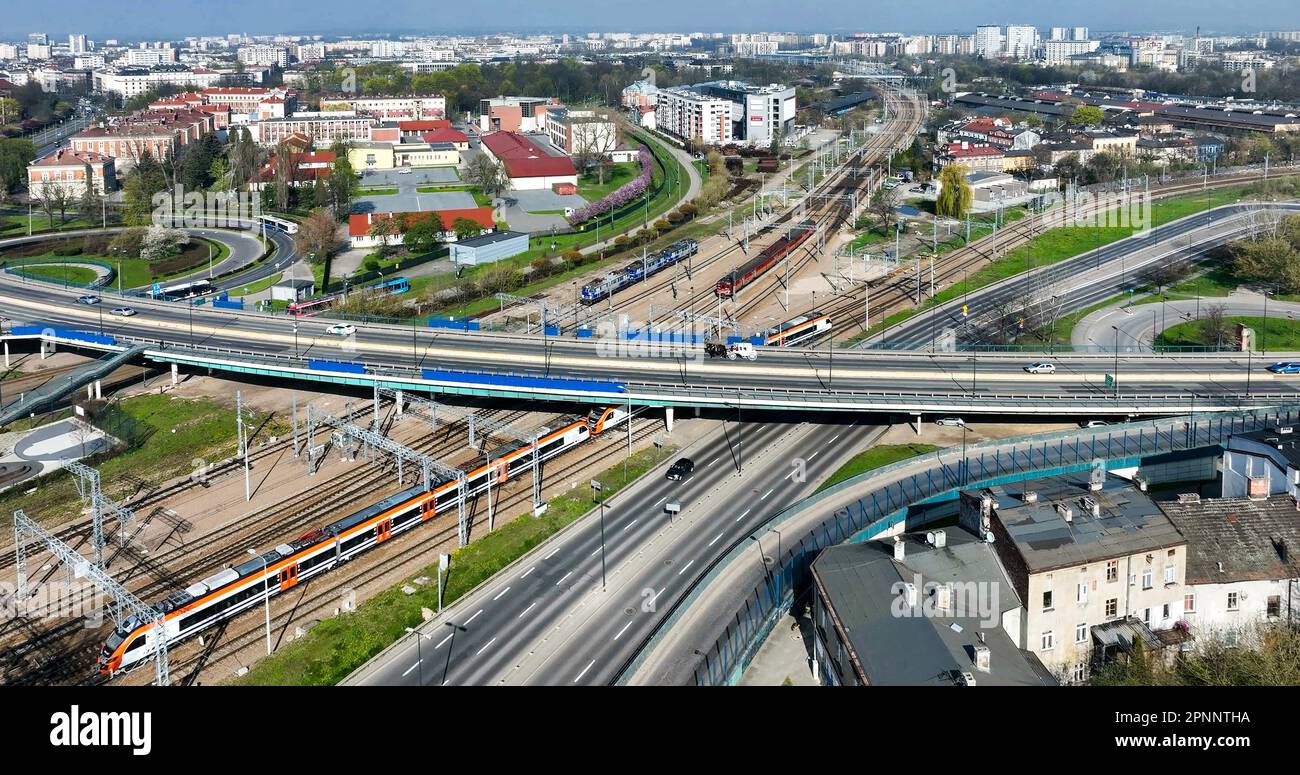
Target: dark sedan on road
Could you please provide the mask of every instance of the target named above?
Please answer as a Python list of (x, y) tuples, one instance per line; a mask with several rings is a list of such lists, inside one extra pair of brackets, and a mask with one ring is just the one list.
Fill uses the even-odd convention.
[(695, 465), (691, 459), (683, 458), (677, 461), (670, 466), (665, 477), (669, 480), (678, 481), (688, 479), (691, 475)]

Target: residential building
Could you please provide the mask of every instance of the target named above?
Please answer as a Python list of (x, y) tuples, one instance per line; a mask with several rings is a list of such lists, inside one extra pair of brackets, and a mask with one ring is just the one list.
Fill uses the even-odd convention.
[(1054, 685), (1055, 679), (1036, 656), (1020, 642), (1022, 605), (991, 547), (958, 528), (898, 536), (890, 542), (847, 543), (823, 548), (811, 565), (814, 675), (824, 685)]
[(965, 140), (948, 144), (934, 155), (934, 163), (937, 169), (953, 164), (961, 165), (970, 171), (1002, 171), (1006, 151), (1001, 147), (987, 143), (973, 142)]
[(336, 142), (369, 140), (372, 126), (375, 122), (373, 118), (349, 112), (305, 112), (299, 111), (288, 117), (252, 122), (249, 127), (256, 141), (263, 145), (272, 146), (292, 135), (301, 134), (312, 138), (315, 148), (327, 148)]
[(526, 136), (511, 132), (500, 131), (481, 136), (480, 148), (489, 158), (503, 166), (510, 179), (512, 188), (520, 190), (551, 189), (553, 185), (566, 183), (576, 185), (577, 172), (571, 160), (566, 156), (552, 156)]
[(495, 98), (481, 100), (479, 110), (479, 129), (484, 134), (497, 131), (530, 133), (543, 131), (546, 111), (563, 107), (556, 98), (500, 96)]
[(84, 54), (89, 50), (87, 36), (83, 34), (72, 33), (68, 35), (69, 51), (70, 54), (74, 55)]
[(1134, 131), (1117, 129), (1115, 130), (1092, 130), (1079, 133), (1075, 136), (1079, 141), (1089, 146), (1094, 153), (1108, 153), (1125, 157), (1135, 155), (1137, 149), (1138, 133)]
[(444, 119), (446, 111), (446, 98), (441, 95), (369, 96), (339, 95), (320, 99), (320, 110), (324, 112), (335, 111), (353, 111), (359, 114), (372, 116), (382, 119), (408, 119), (421, 120)]
[(977, 27), (975, 35), (975, 56), (987, 58), (995, 58), (1003, 55), (1005, 51), (1001, 27), (997, 25), (982, 25)]
[(1074, 57), (1097, 51), (1100, 46), (1100, 41), (1081, 41), (1059, 40), (1054, 39), (1043, 43), (1045, 62), (1050, 65), (1056, 65), (1069, 64)]
[(1011, 25), (1007, 27), (1005, 48), (1006, 54), (1017, 59), (1030, 59), (1034, 57), (1038, 47), (1038, 32), (1036, 27), (1025, 25)]
[[(327, 178), (337, 157), (335, 153), (328, 151), (289, 153), (290, 167), (289, 184), (293, 186), (312, 185), (319, 178)], [(252, 187), (256, 190), (260, 190), (274, 183), (278, 159), (273, 153), (266, 163), (259, 171), (258, 180)]]
[(172, 67), (149, 69), (132, 68), (113, 70), (97, 70), (92, 75), (94, 89), (99, 92), (114, 94), (123, 100), (157, 91), (163, 86), (169, 86), (181, 89), (202, 89), (214, 86), (220, 81), (221, 75), (214, 71), (202, 68), (194, 69)]
[(758, 86), (738, 81), (713, 81), (660, 90), (656, 110), (656, 124), (659, 129), (702, 144), (723, 144), (736, 143), (749, 146), (766, 147), (778, 136), (787, 136), (792, 130), (797, 107), (794, 87), (775, 84)]
[(238, 61), (246, 65), (274, 65), (282, 69), (288, 66), (289, 60), (289, 55), (287, 47), (266, 45), (241, 46), (237, 51)]
[(54, 186), (59, 186), (67, 197), (76, 198), (83, 196), (89, 179), (93, 191), (102, 194), (117, 190), (115, 160), (110, 156), (92, 152), (78, 152), (63, 147), (48, 156), (31, 163), (27, 168), (28, 190), (32, 197), (41, 198)]
[(623, 107), (634, 109), (656, 106), (658, 89), (647, 81), (638, 81), (624, 88), (621, 94), (621, 103)]
[(1300, 437), (1291, 426), (1279, 426), (1268, 430), (1237, 434), (1230, 438), (1223, 457), (1222, 470), (1222, 496), (1229, 499), (1246, 498), (1263, 499), (1275, 494), (1300, 498)]
[(53, 55), (53, 46), (46, 44), (37, 44), (29, 43), (26, 48), (26, 55), (27, 59), (36, 61), (39, 60), (49, 60)]
[(1296, 623), (1300, 616), (1300, 511), (1293, 496), (1279, 494), (1265, 499), (1231, 498), (1203, 499), (1193, 494), (1159, 506), (1187, 541), (1186, 582), (1182, 614), (1197, 639), (1220, 638), (1233, 645), (1243, 633), (1249, 635), (1255, 624)]
[(171, 47), (161, 48), (147, 48), (143, 47), (128, 50), (125, 55), (126, 65), (133, 67), (152, 67), (162, 65), (174, 64), (177, 60), (177, 51)]
[[(1084, 679), (1094, 658), (1093, 627), (1133, 619), (1151, 630), (1170, 630), (1182, 616), (1187, 549), (1185, 540), (1156, 504), (1136, 486), (1100, 470), (1087, 474), (1069, 474), (1026, 481), (1015, 485), (997, 485), (961, 493), (959, 524), (983, 537), (992, 536), (993, 545), (1024, 607), (1019, 642), (1058, 675), (1077, 681)], [(1106, 639), (1099, 639), (1101, 654), (1112, 644)]]
[(609, 154), (619, 146), (620, 134), (618, 126), (612, 118), (601, 112), (586, 110), (579, 111), (565, 108), (546, 112), (546, 130), (553, 145), (571, 155), (583, 152)]

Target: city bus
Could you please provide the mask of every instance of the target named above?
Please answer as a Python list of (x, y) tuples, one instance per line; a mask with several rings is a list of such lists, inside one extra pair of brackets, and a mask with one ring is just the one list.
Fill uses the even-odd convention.
[(298, 230), (297, 224), (291, 221), (273, 216), (266, 215), (262, 215), (257, 219), (260, 225), (270, 229), (274, 229), (290, 235), (296, 234)]

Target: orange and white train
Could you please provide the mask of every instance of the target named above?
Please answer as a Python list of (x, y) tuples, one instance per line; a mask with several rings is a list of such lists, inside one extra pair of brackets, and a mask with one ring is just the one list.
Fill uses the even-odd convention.
[(826, 333), (832, 329), (832, 322), (829, 315), (818, 312), (812, 312), (805, 315), (796, 317), (768, 330), (765, 335), (764, 345), (788, 347), (802, 343)]
[[(155, 607), (163, 618), (163, 634), (169, 647), (215, 624), (261, 604), (264, 599), (287, 590), (452, 509), (457, 503), (459, 480), (442, 477), (427, 491), (422, 484), (398, 493), (231, 568), (227, 568), (169, 597)], [(159, 635), (158, 624), (131, 616), (115, 629), (103, 645), (98, 660), (99, 671), (105, 675), (131, 670), (154, 655)], [(593, 410), (586, 418), (575, 419), (537, 439), (537, 461), (553, 458), (627, 419), (626, 409), (611, 407)], [(530, 469), (535, 456), (531, 443), (521, 442), (497, 452), (497, 458), (465, 472), (465, 498), (473, 497)]]

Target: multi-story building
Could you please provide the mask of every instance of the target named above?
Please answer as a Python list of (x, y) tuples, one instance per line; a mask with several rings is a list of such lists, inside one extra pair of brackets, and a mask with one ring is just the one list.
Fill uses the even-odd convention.
[(110, 156), (88, 151), (84, 152), (63, 148), (50, 155), (31, 163), (28, 167), (28, 191), (32, 197), (43, 198), (53, 186), (59, 187), (65, 196), (76, 198), (84, 195), (88, 180), (94, 193), (104, 194), (116, 190), (115, 160)]
[(1005, 50), (1008, 55), (1017, 59), (1029, 59), (1033, 58), (1038, 47), (1038, 32), (1035, 27), (1026, 25), (1009, 25), (1007, 29)]
[(656, 110), (656, 125), (658, 129), (701, 144), (721, 144), (736, 143), (753, 146), (766, 146), (776, 137), (790, 133), (797, 109), (794, 87), (780, 85), (756, 86), (738, 81), (715, 81), (660, 90)]
[(1015, 485), (997, 485), (961, 493), (959, 524), (985, 538), (991, 534), (994, 548), (1023, 606), (1020, 643), (1055, 673), (1070, 681), (1084, 681), (1094, 659), (1113, 644), (1112, 628), (1122, 626), (1146, 631), (1171, 630), (1183, 615), (1187, 543), (1169, 519), (1139, 487), (1098, 470), (1092, 474), (1070, 474), (1027, 481)]
[(538, 132), (543, 130), (546, 111), (563, 107), (556, 98), (521, 97), (515, 96), (501, 96), (481, 100), (479, 110), (479, 127), (481, 132), (486, 133), (498, 131), (515, 132)]
[(1196, 495), (1183, 495), (1176, 501), (1160, 503), (1160, 507), (1188, 542), (1183, 616), (1197, 639), (1215, 638), (1234, 646), (1242, 635), (1250, 636), (1255, 625), (1280, 623), (1294, 625), (1300, 617), (1300, 518), (1295, 499), (1288, 495), (1254, 498), (1203, 499)]
[(19, 50), (18, 46), (14, 44), (0, 43), (0, 60), (14, 60), (19, 58)]
[(321, 99), (320, 108), (321, 112), (336, 111), (350, 111), (383, 119), (411, 119), (420, 120), (444, 118), (446, 110), (446, 98), (441, 95), (373, 96), (362, 97), (358, 96), (340, 95)]
[(106, 62), (105, 57), (101, 54), (89, 54), (83, 53), (74, 57), (74, 68), (81, 70), (96, 70), (104, 67)]
[(146, 152), (156, 159), (176, 157), (183, 149), (215, 129), (216, 119), (211, 113), (185, 108), (140, 111), (115, 123), (91, 127), (69, 138), (71, 149), (77, 153), (94, 153), (115, 158), (115, 173), (122, 175), (131, 169)]
[(623, 107), (634, 109), (648, 107), (652, 108), (657, 104), (658, 89), (647, 81), (639, 81), (631, 84), (623, 89), (621, 95), (621, 103)]
[(1100, 45), (1099, 41), (1050, 40), (1043, 43), (1044, 57), (1047, 64), (1069, 64), (1072, 57), (1090, 53), (1096, 51)]
[(608, 116), (595, 111), (581, 111), (565, 109), (546, 111), (546, 130), (553, 145), (571, 155), (584, 152), (588, 153), (609, 154), (618, 147), (620, 139), (618, 125)]
[(97, 70), (92, 75), (94, 90), (103, 93), (114, 94), (123, 100), (157, 91), (162, 86), (170, 86), (182, 89), (203, 89), (216, 85), (221, 77), (219, 73), (203, 68), (194, 69), (169, 67), (157, 69), (141, 69)]
[(1005, 51), (1001, 27), (997, 25), (981, 25), (976, 28), (975, 39), (975, 55), (986, 58), (993, 58), (1002, 56)]
[(374, 118), (347, 111), (309, 112), (300, 111), (288, 117), (251, 122), (250, 129), (256, 141), (263, 145), (273, 146), (295, 134), (300, 134), (312, 138), (315, 148), (327, 148), (338, 141), (370, 140), (371, 127), (376, 123)]
[(87, 36), (83, 34), (79, 34), (73, 33), (68, 35), (69, 49), (69, 54), (76, 55), (85, 53), (89, 50)]
[(237, 52), (238, 60), (245, 64), (272, 65), (283, 68), (288, 66), (288, 48), (280, 46), (258, 45), (240, 47)]
[(1108, 153), (1126, 157), (1136, 155), (1138, 136), (1136, 131), (1117, 129), (1113, 130), (1092, 130), (1079, 133), (1075, 136), (1079, 141), (1088, 145), (1094, 153)]
[(177, 60), (177, 53), (175, 49), (170, 47), (158, 48), (147, 48), (143, 47), (128, 50), (125, 55), (126, 65), (133, 67), (152, 67), (161, 65), (174, 64)]
[(1065, 41), (1069, 40), (1070, 29), (1067, 27), (1051, 27), (1049, 39), (1051, 41)]
[(1089, 28), (1087, 27), (1077, 26), (1072, 29), (1072, 40), (1079, 41), (1089, 40)]
[(51, 58), (53, 54), (53, 47), (47, 44), (35, 44), (29, 43), (26, 48), (26, 55), (29, 60), (46, 60)]

